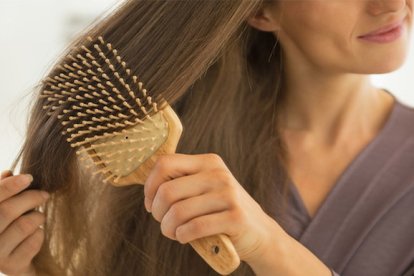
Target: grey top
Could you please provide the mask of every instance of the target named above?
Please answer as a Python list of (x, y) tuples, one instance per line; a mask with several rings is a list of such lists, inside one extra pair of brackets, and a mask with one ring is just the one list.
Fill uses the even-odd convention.
[(332, 269), (332, 275), (351, 276), (395, 276), (399, 275), (414, 276), (414, 108), (401, 103), (394, 96), (395, 102), (391, 112), (384, 126), (378, 134), (354, 159), (338, 179), (327, 197), (313, 218), (310, 217), (297, 189), (294, 185), (290, 185), (288, 219), (287, 232), (310, 250)]

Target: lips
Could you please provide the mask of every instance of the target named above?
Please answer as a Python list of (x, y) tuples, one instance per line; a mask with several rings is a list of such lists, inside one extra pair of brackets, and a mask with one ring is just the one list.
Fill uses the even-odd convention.
[(403, 22), (403, 20), (399, 20), (399, 21), (393, 23), (385, 26), (372, 32), (359, 36), (357, 37), (362, 38), (366, 37), (377, 36), (383, 34), (384, 34), (397, 28), (401, 26)]

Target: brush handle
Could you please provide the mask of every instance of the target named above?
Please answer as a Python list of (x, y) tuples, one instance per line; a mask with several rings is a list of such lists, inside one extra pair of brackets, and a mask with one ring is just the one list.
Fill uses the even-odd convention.
[(222, 275), (227, 275), (231, 273), (239, 267), (240, 263), (240, 259), (232, 243), (227, 235), (223, 234), (217, 234), (217, 235), (201, 238), (190, 242), (190, 244), (199, 255), (217, 272)]
[[(240, 259), (232, 243), (227, 235), (222, 234), (206, 237), (189, 242), (191, 245), (198, 254), (217, 272), (223, 275), (227, 275), (233, 272), (240, 264)], [(135, 183), (144, 184), (159, 155), (174, 153), (176, 150), (177, 145), (182, 132), (182, 125), (179, 119), (171, 107), (168, 105), (161, 111), (169, 126), (169, 134), (166, 142), (136, 170), (126, 177), (120, 179), (117, 183), (113, 183), (114, 185), (121, 186)]]

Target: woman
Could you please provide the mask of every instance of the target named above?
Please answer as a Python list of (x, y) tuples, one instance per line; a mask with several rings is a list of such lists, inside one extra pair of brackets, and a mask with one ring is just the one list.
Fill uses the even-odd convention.
[[(332, 1), (128, 1), (111, 16), (99, 22), (84, 35), (102, 34), (115, 45), (153, 93), (164, 94), (183, 121), (184, 133), (176, 153), (161, 157), (143, 186), (116, 188), (104, 185), (78, 163), (75, 153), (59, 135), (59, 121), (42, 113), (43, 99), (37, 96), (32, 111), (26, 142), (22, 150), (22, 171), (33, 176), (11, 176), (11, 171), (3, 174), (1, 182), (0, 213), (1, 271), (14, 275), (216, 275), (214, 271), (203, 262), (187, 243), (192, 240), (219, 233), (228, 234), (243, 262), (234, 275), (412, 275), (414, 271), (413, 205), (414, 199), (414, 175), (411, 170), (413, 159), (414, 110), (400, 103), (391, 93), (375, 87), (369, 81), (369, 74), (387, 73), (396, 69), (404, 62), (412, 19), (412, 0)], [(37, 211), (26, 212), (46, 201), (35, 188), (50, 192), (44, 215)], [(45, 221), (44, 233), (36, 227)], [(84, 40), (83, 36), (72, 44), (77, 45)], [(31, 183), (31, 190), (23, 191)]]

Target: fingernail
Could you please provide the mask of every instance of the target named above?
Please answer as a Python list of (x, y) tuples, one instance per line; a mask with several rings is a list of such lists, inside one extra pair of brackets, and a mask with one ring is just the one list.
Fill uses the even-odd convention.
[(41, 194), (44, 199), (48, 199), (50, 196), (50, 194), (44, 191), (41, 191)]
[(30, 174), (26, 174), (24, 175), (26, 178), (28, 182), (29, 180), (30, 184), (33, 180), (33, 176)]

